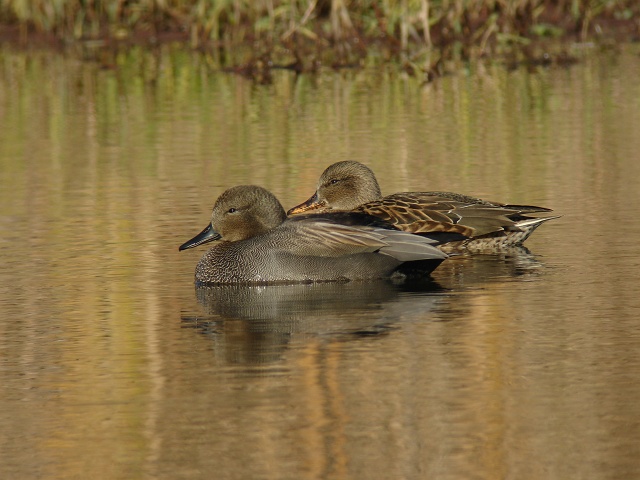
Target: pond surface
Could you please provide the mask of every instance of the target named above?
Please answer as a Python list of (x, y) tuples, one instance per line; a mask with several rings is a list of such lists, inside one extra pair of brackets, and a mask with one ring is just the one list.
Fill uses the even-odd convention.
[[(0, 478), (441, 479), (628, 479), (640, 472), (640, 249), (640, 47), (604, 52), (585, 49), (578, 64), (565, 68), (508, 71), (500, 65), (476, 65), (427, 85), (389, 70), (336, 72), (311, 77), (278, 71), (272, 85), (258, 86), (243, 78), (210, 70), (204, 57), (168, 48), (158, 52), (135, 51), (113, 58), (111, 68), (53, 53), (0, 51)], [(271, 189), (288, 208), (308, 198), (321, 171), (333, 161), (358, 159), (375, 169), (384, 191), (449, 190), (501, 201), (550, 207), (563, 217), (541, 226), (527, 242), (528, 251), (451, 258), (421, 284), (401, 286), (384, 282), (266, 287), (194, 288), (193, 271), (206, 246), (178, 253), (177, 247), (205, 227), (215, 198), (228, 187), (253, 182)]]

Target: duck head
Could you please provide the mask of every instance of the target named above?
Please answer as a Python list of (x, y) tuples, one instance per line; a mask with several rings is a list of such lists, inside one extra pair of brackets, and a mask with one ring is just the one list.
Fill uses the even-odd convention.
[(303, 203), (294, 207), (288, 211), (288, 215), (292, 215), (319, 209), (323, 211), (328, 209), (339, 210), (351, 210), (364, 203), (381, 199), (381, 190), (373, 172), (370, 168), (356, 161), (342, 161), (331, 165), (321, 174), (316, 191), (313, 196)]
[(213, 208), (210, 224), (200, 233), (179, 247), (180, 251), (220, 239), (231, 242), (240, 241), (265, 233), (281, 224), (286, 218), (285, 211), (276, 197), (270, 192), (262, 187), (251, 185), (240, 185), (229, 189), (219, 196)]

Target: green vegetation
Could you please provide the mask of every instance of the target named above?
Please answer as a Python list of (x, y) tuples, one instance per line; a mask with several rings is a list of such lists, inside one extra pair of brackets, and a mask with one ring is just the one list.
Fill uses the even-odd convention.
[(327, 64), (336, 68), (361, 65), (365, 61), (400, 60), (408, 71), (422, 70), (434, 75), (441, 73), (441, 62), (453, 58), (466, 59), (489, 55), (496, 56), (510, 55), (517, 61), (541, 62), (550, 61), (548, 53), (537, 50), (536, 46), (558, 39), (576, 41), (640, 39), (640, 3), (634, 0), (305, 0), (3, 0), (0, 4), (0, 33), (22, 42), (35, 38), (75, 43), (84, 40), (97, 40), (106, 45), (165, 42), (177, 40), (212, 53), (222, 66), (236, 67), (253, 76), (263, 75), (275, 66), (308, 71)]

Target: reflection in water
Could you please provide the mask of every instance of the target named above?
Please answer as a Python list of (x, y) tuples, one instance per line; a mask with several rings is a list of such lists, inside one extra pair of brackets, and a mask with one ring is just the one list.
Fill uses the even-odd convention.
[[(339, 335), (343, 338), (385, 334), (393, 327), (399, 309), (425, 315), (439, 305), (443, 299), (441, 286), (427, 278), (398, 286), (386, 281), (328, 283), (275, 286), (247, 286), (239, 285), (217, 286), (196, 286), (196, 297), (206, 313), (206, 317), (182, 315), (184, 325), (194, 328), (212, 337), (216, 344), (216, 353), (234, 363), (266, 363), (277, 361), (289, 343), (292, 335), (314, 336)], [(401, 292), (412, 291), (415, 295), (400, 297)]]
[(442, 264), (432, 275), (444, 288), (457, 289), (478, 287), (488, 282), (507, 281), (512, 278), (523, 276), (536, 276), (545, 265), (538, 257), (523, 246), (512, 246), (490, 254), (469, 254), (453, 256)]
[(454, 305), (451, 295), (456, 291), (485, 288), (492, 282), (503, 282), (522, 276), (535, 275), (543, 265), (529, 250), (522, 246), (509, 248), (492, 255), (457, 255), (444, 262), (434, 274), (438, 282), (429, 277), (397, 285), (387, 281), (328, 283), (305, 285), (259, 286), (230, 285), (224, 286), (195, 286), (196, 296), (206, 315), (181, 314), (184, 327), (193, 328), (206, 335), (214, 342), (216, 357), (230, 365), (268, 364), (279, 361), (291, 342), (293, 336), (333, 336), (344, 339), (356, 339), (360, 336), (388, 334), (402, 316), (414, 316), (426, 321), (430, 312), (437, 311), (440, 318), (452, 321), (472, 315), (473, 307), (460, 300)]

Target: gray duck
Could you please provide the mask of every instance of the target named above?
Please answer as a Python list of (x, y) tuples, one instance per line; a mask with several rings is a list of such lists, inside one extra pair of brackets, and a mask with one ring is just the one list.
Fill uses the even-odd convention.
[(374, 217), (358, 212), (343, 212), (314, 215), (304, 215), (288, 218), (278, 199), (265, 188), (249, 185), (241, 185), (226, 190), (217, 200), (213, 208), (210, 224), (199, 234), (179, 247), (183, 250), (216, 240), (220, 240), (204, 254), (196, 266), (195, 279), (198, 284), (260, 284), (363, 280), (389, 277), (413, 269), (425, 274), (437, 267), (448, 256), (433, 246), (434, 240), (406, 233)]

